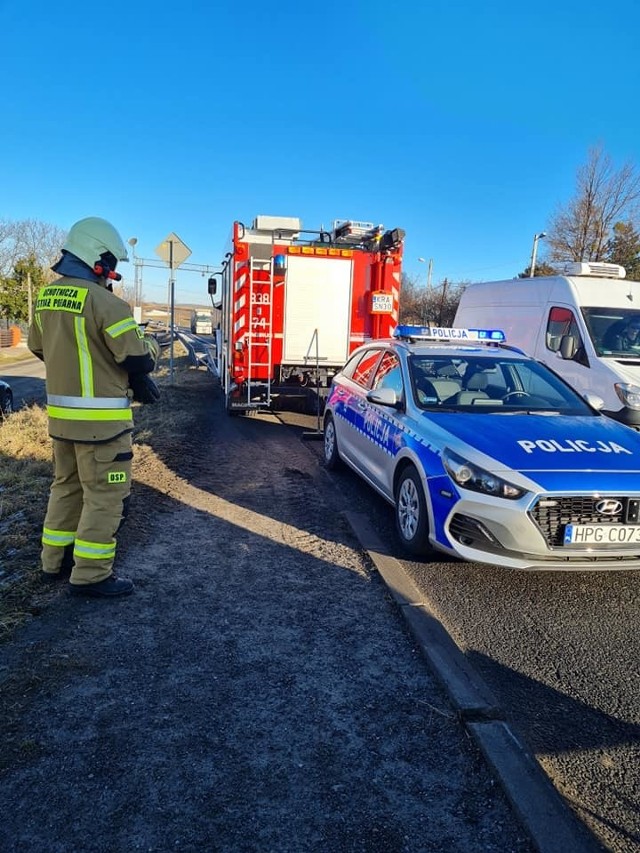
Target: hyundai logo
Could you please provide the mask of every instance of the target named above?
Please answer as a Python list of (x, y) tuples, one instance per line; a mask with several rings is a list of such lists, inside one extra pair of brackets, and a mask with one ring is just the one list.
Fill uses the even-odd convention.
[(619, 514), (623, 508), (622, 502), (616, 499), (605, 499), (598, 502), (595, 508), (598, 513), (611, 516)]

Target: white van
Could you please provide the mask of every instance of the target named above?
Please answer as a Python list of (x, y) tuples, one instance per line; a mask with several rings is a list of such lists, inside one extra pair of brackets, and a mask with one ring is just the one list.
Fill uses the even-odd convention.
[(553, 369), (582, 394), (591, 392), (604, 400), (603, 413), (640, 430), (640, 332), (626, 330), (637, 323), (640, 328), (640, 282), (626, 281), (624, 268), (617, 265), (591, 262), (568, 264), (563, 275), (471, 284), (464, 290), (453, 325), (464, 328), (496, 328), (505, 331), (507, 343), (519, 347)]

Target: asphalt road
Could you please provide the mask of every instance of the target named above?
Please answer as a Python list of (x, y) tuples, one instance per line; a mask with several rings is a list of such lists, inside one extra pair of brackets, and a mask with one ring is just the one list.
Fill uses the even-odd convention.
[[(346, 511), (355, 508), (365, 513), (467, 658), (498, 699), (512, 728), (526, 741), (554, 783), (579, 816), (611, 851), (639, 851), (640, 847), (640, 637), (637, 626), (640, 609), (640, 572), (521, 572), (444, 558), (439, 562), (408, 560), (396, 541), (393, 510), (349, 470), (326, 473), (335, 482), (335, 501)], [(298, 431), (305, 420), (292, 415), (282, 415)], [(308, 446), (320, 456), (323, 443), (313, 440)], [(307, 419), (306, 430), (315, 429), (315, 419)]]
[(0, 378), (10, 384), (14, 397), (14, 405), (16, 409), (34, 402), (45, 403), (45, 365), (38, 359), (34, 357), (10, 363), (0, 363)]

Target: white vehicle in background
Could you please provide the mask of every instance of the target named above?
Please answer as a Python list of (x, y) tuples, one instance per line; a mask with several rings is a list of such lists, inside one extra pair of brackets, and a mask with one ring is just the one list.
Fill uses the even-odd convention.
[(458, 327), (498, 327), (505, 332), (507, 340), (551, 368), (582, 394), (593, 392), (604, 400), (603, 413), (629, 426), (640, 429), (640, 336), (628, 334), (628, 330), (640, 326), (640, 282), (627, 280), (624, 268), (613, 264), (589, 262), (567, 264), (563, 274), (514, 280), (474, 283), (466, 287), (459, 304), (454, 322)]
[(190, 327), (192, 333), (199, 335), (211, 335), (213, 332), (213, 325), (211, 312), (208, 310), (193, 310), (191, 314)]

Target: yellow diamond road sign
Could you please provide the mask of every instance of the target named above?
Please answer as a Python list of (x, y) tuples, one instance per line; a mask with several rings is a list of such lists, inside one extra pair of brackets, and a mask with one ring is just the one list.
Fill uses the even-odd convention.
[(186, 245), (175, 233), (171, 232), (155, 249), (155, 253), (173, 269), (177, 268), (181, 264), (191, 255), (191, 251)]

